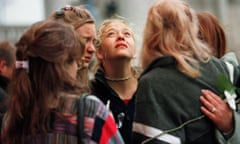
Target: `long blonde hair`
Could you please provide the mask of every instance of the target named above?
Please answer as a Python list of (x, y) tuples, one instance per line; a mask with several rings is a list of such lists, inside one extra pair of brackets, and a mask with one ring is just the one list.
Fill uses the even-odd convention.
[(189, 6), (189, 5), (182, 0), (159, 0), (151, 6), (149, 10), (146, 24), (144, 34), (143, 45), (141, 54), (142, 58), (142, 65), (144, 69), (155, 59), (161, 56), (173, 56), (176, 60), (178, 64), (178, 69), (183, 72), (193, 77), (199, 76), (199, 62), (205, 62), (209, 59), (210, 55), (209, 48), (202, 42), (198, 38), (198, 21), (195, 12)]

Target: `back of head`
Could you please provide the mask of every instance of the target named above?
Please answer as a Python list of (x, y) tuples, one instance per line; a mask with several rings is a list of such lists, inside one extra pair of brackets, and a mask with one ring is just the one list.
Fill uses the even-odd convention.
[(217, 18), (212, 14), (208, 12), (198, 12), (197, 15), (199, 22), (199, 38), (206, 42), (210, 47), (212, 51), (212, 54), (217, 57), (220, 58), (226, 53), (226, 36), (223, 28)]
[(11, 85), (12, 89), (9, 110), (6, 116), (7, 123), (6, 128), (6, 143), (11, 142), (20, 143), (23, 138), (22, 135), (33, 134), (37, 132), (44, 132), (46, 129), (47, 120), (48, 120), (52, 104), (57, 99), (60, 92), (71, 92), (73, 93), (81, 90), (81, 86), (70, 75), (65, 68), (76, 60), (80, 60), (83, 54), (84, 50), (83, 46), (80, 44), (79, 37), (71, 27), (68, 27), (55, 21), (47, 21), (39, 22), (31, 26), (22, 36), (16, 45), (17, 48), (16, 59), (19, 64), (16, 68)]
[[(31, 62), (35, 62), (40, 64), (45, 62), (49, 63), (58, 64), (62, 64), (62, 67), (68, 61), (72, 61), (76, 59), (81, 59), (84, 51), (83, 45), (81, 45), (78, 35), (75, 32), (71, 27), (62, 25), (61, 23), (49, 20), (48, 21), (44, 21), (33, 24), (22, 36), (16, 44), (17, 50), (17, 61), (28, 61), (29, 65), (28, 69), (29, 73), (35, 72), (34, 68), (38, 69), (41, 67), (34, 67), (37, 65), (31, 65)], [(21, 68), (16, 70), (22, 70)], [(60, 69), (63, 70), (65, 69)]]
[(95, 23), (95, 21), (93, 17), (89, 11), (83, 6), (72, 6), (68, 5), (54, 12), (49, 18), (50, 19), (58, 21), (63, 23), (72, 25), (74, 28), (75, 29), (79, 28), (81, 26), (86, 23)]
[(199, 61), (205, 61), (209, 56), (209, 51), (207, 47), (199, 40), (197, 36), (198, 32), (198, 21), (195, 13), (185, 1), (181, 0), (159, 0), (152, 5), (149, 10), (146, 24), (144, 34), (142, 53), (142, 64), (144, 69), (152, 61), (158, 57), (163, 56), (170, 56), (174, 57), (177, 61), (179, 70), (188, 74), (192, 76), (198, 76), (198, 65)]

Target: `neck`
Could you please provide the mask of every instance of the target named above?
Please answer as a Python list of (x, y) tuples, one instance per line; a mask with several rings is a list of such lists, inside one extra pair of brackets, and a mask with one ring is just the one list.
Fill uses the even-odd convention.
[[(106, 63), (104, 67), (104, 71), (106, 80), (113, 82), (121, 82), (126, 81), (132, 78), (134, 74), (132, 70), (131, 64), (130, 62), (122, 61), (119, 62), (118, 60), (117, 62), (115, 61), (114, 60), (111, 64), (110, 63)], [(114, 63), (113, 65), (113, 62), (115, 62)]]
[(107, 82), (112, 89), (116, 92), (121, 99), (131, 99), (133, 95), (133, 94), (136, 90), (137, 84), (137, 79), (136, 79), (134, 74), (130, 75), (128, 79), (126, 76), (124, 81), (122, 76), (122, 80), (112, 81), (108, 80)]

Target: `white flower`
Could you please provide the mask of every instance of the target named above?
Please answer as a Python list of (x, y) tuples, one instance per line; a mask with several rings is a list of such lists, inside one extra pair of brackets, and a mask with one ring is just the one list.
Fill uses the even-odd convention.
[(236, 110), (236, 106), (235, 99), (237, 96), (235, 92), (233, 93), (228, 92), (230, 91), (224, 90), (224, 93), (226, 97), (226, 100), (228, 104), (231, 108), (232, 110)]

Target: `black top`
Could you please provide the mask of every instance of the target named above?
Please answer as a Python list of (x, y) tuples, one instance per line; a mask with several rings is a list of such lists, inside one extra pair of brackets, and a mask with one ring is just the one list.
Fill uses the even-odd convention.
[(9, 79), (8, 78), (1, 75), (0, 76), (0, 126), (2, 123), (2, 119), (4, 114), (7, 110), (8, 106), (7, 95), (7, 88), (9, 83)]
[(95, 75), (95, 79), (91, 81), (90, 87), (91, 87), (92, 94), (97, 96), (98, 98), (102, 100), (102, 102), (106, 105), (108, 102), (109, 100), (110, 104), (109, 107), (113, 114), (115, 120), (119, 127), (119, 130), (126, 144), (132, 143), (131, 142), (132, 127), (134, 108), (134, 97), (127, 103), (129, 104), (125, 104), (123, 100), (121, 100), (117, 93), (109, 86), (104, 76), (104, 72), (103, 74), (102, 70), (98, 70), (96, 74)]

